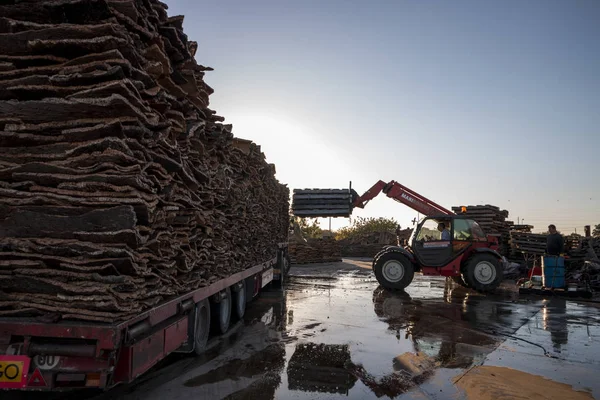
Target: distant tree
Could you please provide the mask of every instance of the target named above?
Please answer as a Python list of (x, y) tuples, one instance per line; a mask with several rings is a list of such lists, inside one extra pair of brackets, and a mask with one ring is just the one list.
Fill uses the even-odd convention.
[(367, 218), (357, 217), (351, 226), (339, 229), (335, 234), (335, 239), (340, 240), (358, 237), (372, 233), (379, 232), (387, 232), (395, 234), (400, 227), (399, 223), (395, 219), (382, 217), (378, 218)]
[(592, 236), (596, 237), (600, 237), (600, 224), (596, 224), (594, 228), (592, 234)]
[(295, 217), (295, 221), (301, 229), (302, 233), (305, 238), (322, 238), (323, 231), (320, 227), (316, 218), (311, 219), (305, 218)]

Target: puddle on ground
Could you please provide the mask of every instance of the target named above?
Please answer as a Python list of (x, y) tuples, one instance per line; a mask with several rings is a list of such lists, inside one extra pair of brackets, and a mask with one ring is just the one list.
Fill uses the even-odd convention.
[(430, 397), (438, 398), (449, 391), (456, 395), (457, 390), (450, 380), (472, 366), (480, 364), (508, 336), (517, 330), (540, 309), (539, 301), (522, 304), (513, 301), (512, 293), (484, 296), (459, 288), (439, 278), (418, 277), (405, 293), (390, 292), (378, 287), (371, 277), (341, 273), (334, 279), (319, 277), (290, 277), (285, 295), (278, 301), (272, 298), (255, 300), (247, 319), (247, 327), (260, 321), (265, 324), (265, 330), (272, 331), (269, 344), (260, 349), (243, 344), (243, 357), (236, 357), (199, 375), (191, 376), (182, 383), (187, 388), (210, 388), (222, 399), (271, 399), (282, 398), (311, 399), (328, 398), (375, 399), (384, 396), (395, 398), (404, 395), (411, 398)]
[(379, 288), (373, 277), (344, 271), (331, 278), (316, 277), (290, 277), (285, 293), (263, 293), (248, 306), (244, 322), (203, 357), (193, 358), (169, 372), (162, 371), (163, 381), (152, 379), (135, 387), (125, 395), (114, 395), (109, 398), (132, 399), (197, 398), (239, 400), (286, 399), (367, 399), (390, 398), (413, 399), (482, 399), (491, 398), (535, 398), (537, 388), (551, 387), (552, 398), (587, 399), (600, 394), (600, 389), (595, 387), (600, 369), (600, 351), (597, 344), (600, 339), (600, 307), (558, 299), (518, 298), (511, 287), (491, 295), (483, 295), (455, 286), (441, 278), (417, 276), (406, 292), (392, 292)]
[(255, 353), (245, 359), (233, 359), (228, 363), (208, 373), (191, 379), (183, 384), (188, 387), (200, 386), (217, 382), (227, 379), (237, 380), (244, 377), (249, 378), (268, 371), (277, 371), (284, 367), (285, 350), (282, 344), (272, 344), (263, 350)]
[[(380, 288), (372, 276), (343, 271), (331, 277), (313, 276), (290, 277), (284, 294), (264, 293), (249, 305), (243, 325), (203, 359), (207, 362), (195, 362), (175, 370), (176, 377), (154, 385), (144, 384), (125, 396), (113, 398), (132, 399), (197, 398), (239, 400), (286, 399), (444, 399), (485, 398), (478, 392), (482, 379), (488, 382), (503, 369), (522, 370), (551, 379), (543, 384), (557, 383), (556, 393), (562, 393), (564, 398), (590, 398), (584, 390), (593, 385), (600, 370), (596, 349), (600, 334), (600, 310), (569, 302), (546, 301), (540, 298), (518, 299), (514, 289), (500, 290), (493, 295), (483, 295), (455, 286), (442, 278), (417, 276), (406, 292), (390, 292)], [(487, 391), (500, 399), (515, 388), (488, 384)], [(556, 361), (569, 363), (567, 368), (557, 368)], [(513, 373), (501, 372), (509, 383)], [(521, 382), (537, 382), (529, 376)]]

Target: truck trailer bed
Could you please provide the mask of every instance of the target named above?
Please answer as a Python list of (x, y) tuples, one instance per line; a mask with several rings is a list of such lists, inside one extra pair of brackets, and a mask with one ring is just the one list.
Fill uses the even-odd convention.
[(279, 271), (273, 269), (283, 257), (279, 256), (272, 259), (185, 294), (171, 298), (129, 320), (117, 323), (101, 323), (77, 321), (44, 322), (34, 318), (0, 317), (0, 373), (0, 389), (45, 390), (60, 390), (78, 388), (109, 388), (117, 384), (130, 382), (172, 352), (189, 352), (194, 350), (193, 341), (195, 310), (196, 304), (244, 280), (247, 301), (251, 300)]

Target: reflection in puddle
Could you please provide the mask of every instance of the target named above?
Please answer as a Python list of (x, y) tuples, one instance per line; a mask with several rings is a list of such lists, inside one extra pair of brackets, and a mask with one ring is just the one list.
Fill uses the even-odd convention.
[(267, 371), (264, 375), (244, 389), (235, 392), (225, 397), (224, 400), (252, 400), (263, 399), (268, 400), (275, 399), (275, 393), (281, 382), (280, 371)]
[(346, 368), (351, 362), (349, 347), (348, 345), (332, 345), (309, 343), (297, 344), (294, 352), (289, 361), (287, 369), (288, 387), (291, 390), (299, 390), (309, 392), (336, 393), (347, 394), (350, 389), (355, 385), (356, 379)]
[(481, 311), (473, 312), (472, 307), (465, 307), (461, 304), (432, 301), (413, 300), (409, 293), (394, 293), (378, 287), (373, 293), (373, 301), (375, 314), (383, 321), (388, 324), (388, 330), (395, 331), (397, 337), (411, 341), (415, 353), (423, 353), (439, 362), (439, 366), (445, 368), (468, 368), (473, 362), (482, 360), (489, 353), (493, 350), (499, 339), (470, 327), (479, 325), (477, 318), (488, 320), (490, 310), (477, 306)]
[[(509, 292), (485, 296), (459, 288), (440, 279), (427, 278), (405, 292), (390, 292), (378, 287), (369, 276), (340, 276), (338, 280), (306, 277), (290, 279), (285, 295), (279, 299), (261, 297), (253, 306), (246, 323), (246, 331), (260, 325), (265, 332), (256, 334), (256, 342), (248, 343), (244, 331), (239, 336), (239, 344), (232, 344), (229, 354), (234, 354), (208, 372), (187, 379), (183, 385), (188, 388), (211, 387), (223, 398), (231, 400), (288, 398), (315, 399), (337, 396), (360, 399), (387, 397), (393, 398), (416, 389), (434, 392), (438, 398), (454, 397), (459, 394), (451, 379), (483, 361), (507, 335), (511, 335), (537, 312), (541, 305), (514, 301)], [(553, 331), (566, 331), (559, 328), (563, 322), (544, 318), (544, 328)], [(555, 338), (557, 343), (565, 338)]]
[(183, 384), (189, 387), (214, 383), (227, 379), (237, 380), (244, 377), (250, 378), (263, 373), (267, 370), (279, 370), (283, 368), (285, 361), (285, 352), (284, 347), (280, 344), (272, 344), (263, 350), (256, 353), (245, 359), (235, 359), (224, 365), (203, 375), (190, 379)]
[[(406, 292), (390, 292), (379, 288), (371, 276), (340, 274), (335, 278), (291, 278), (285, 294), (263, 293), (248, 306), (244, 322), (239, 324), (211, 350), (199, 358), (181, 357), (182, 364), (169, 371), (161, 370), (157, 376), (124, 395), (115, 395), (113, 390), (102, 399), (159, 400), (171, 398), (246, 400), (279, 399), (366, 399), (391, 398), (422, 399), (499, 398), (509, 394), (523, 397), (527, 390), (538, 387), (547, 393), (543, 376), (566, 385), (556, 387), (556, 393), (563, 389), (564, 399), (591, 394), (600, 399), (599, 374), (600, 307), (560, 299), (518, 298), (509, 289), (485, 296), (453, 285), (440, 278), (418, 276)], [(553, 352), (560, 359), (545, 357), (541, 348)]]

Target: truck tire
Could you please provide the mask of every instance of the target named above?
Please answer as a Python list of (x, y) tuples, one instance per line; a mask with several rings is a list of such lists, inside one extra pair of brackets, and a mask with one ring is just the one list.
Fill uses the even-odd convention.
[(233, 305), (234, 317), (239, 320), (243, 319), (245, 314), (246, 304), (246, 289), (245, 280), (240, 281), (241, 287), (237, 290), (232, 292), (233, 298)]
[(206, 349), (210, 330), (211, 319), (210, 306), (208, 299), (205, 299), (196, 304), (195, 317), (194, 340), (194, 352), (198, 355), (203, 354)]
[(291, 268), (291, 259), (289, 254), (288, 251), (286, 251), (284, 261), (285, 259), (285, 263), (286, 269), (285, 267), (286, 276), (288, 275)]
[(211, 312), (212, 316), (212, 324), (213, 332), (219, 334), (223, 334), (227, 332), (229, 328), (231, 319), (232, 309), (232, 297), (230, 288), (229, 287), (225, 289), (224, 294), (220, 299), (220, 300), (212, 302)]
[(375, 276), (380, 285), (387, 289), (394, 290), (404, 290), (412, 281), (414, 277), (414, 267), (410, 261), (402, 254), (395, 252), (387, 252), (378, 257), (373, 266)]
[(271, 281), (271, 288), (275, 290), (275, 291), (282, 290), (284, 289), (286, 277), (284, 272), (281, 268), (280, 271), (279, 279)]
[(273, 280), (271, 287), (277, 290), (282, 290), (285, 286), (286, 281), (287, 277), (290, 267), (289, 256), (283, 253), (285, 252), (280, 252), (278, 255), (278, 268), (280, 271), (280, 278), (277, 280)]
[(499, 286), (503, 279), (503, 270), (500, 261), (494, 256), (490, 254), (474, 254), (467, 262), (464, 275), (465, 282), (473, 289), (480, 292), (489, 292), (494, 290)]

